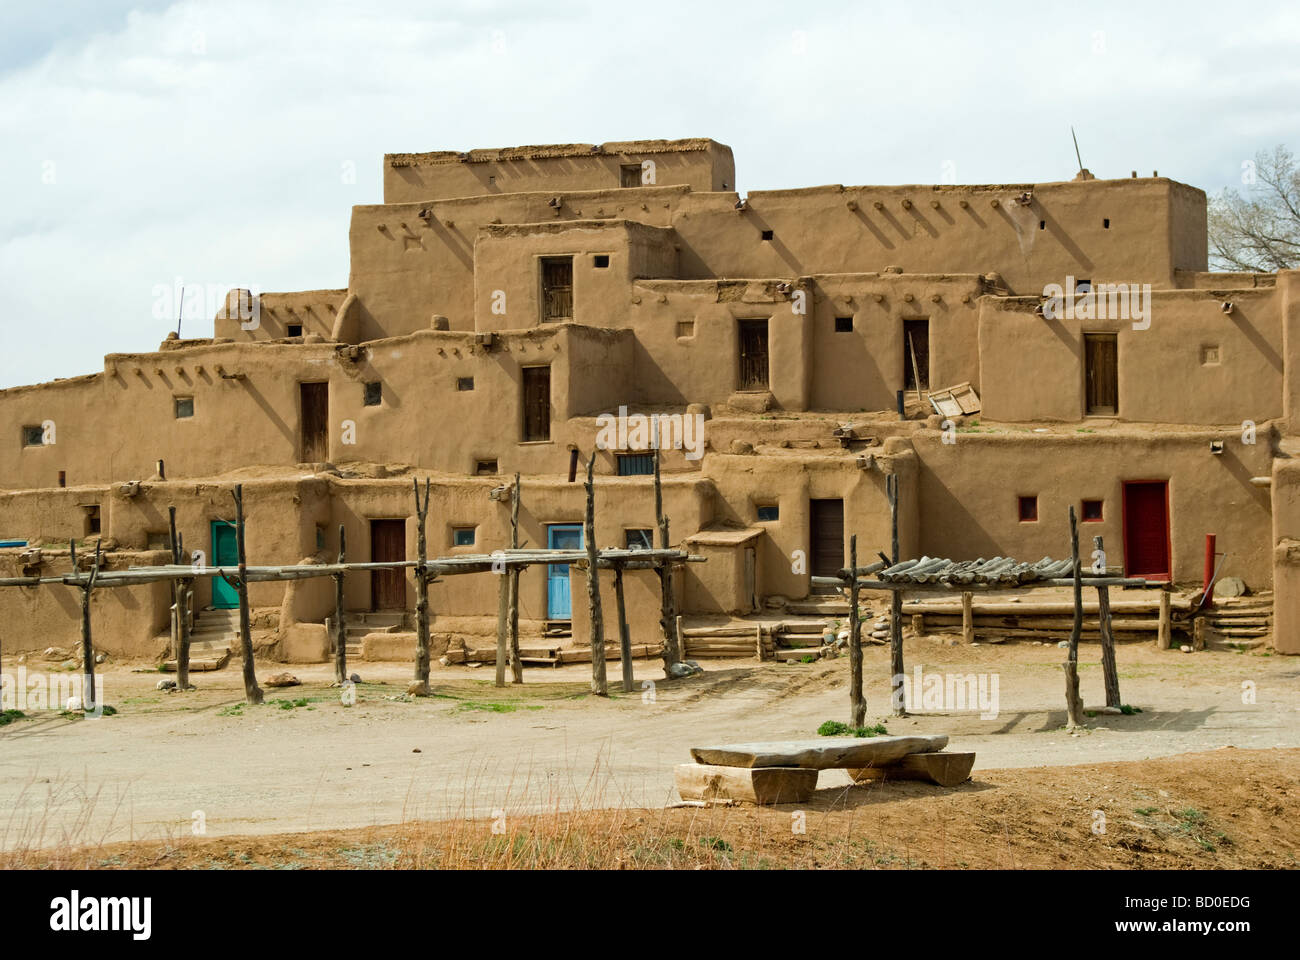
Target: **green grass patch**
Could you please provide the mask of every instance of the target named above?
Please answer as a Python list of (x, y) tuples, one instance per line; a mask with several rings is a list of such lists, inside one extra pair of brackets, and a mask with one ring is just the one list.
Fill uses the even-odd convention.
[(1134, 715), (1143, 712), (1142, 708), (1133, 706), (1128, 704), (1122, 704), (1119, 709), (1123, 715)]
[(844, 736), (849, 735), (860, 738), (869, 738), (889, 733), (884, 723), (855, 728), (843, 722), (828, 720), (818, 728), (817, 733), (822, 736)]
[(27, 717), (23, 711), (15, 709), (7, 709), (0, 713), (0, 726), (6, 725), (20, 719)]

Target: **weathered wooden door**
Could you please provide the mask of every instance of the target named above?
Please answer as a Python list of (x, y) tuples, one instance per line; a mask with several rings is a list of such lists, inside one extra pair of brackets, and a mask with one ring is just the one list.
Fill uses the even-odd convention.
[(328, 382), (304, 382), (300, 384), (301, 432), (301, 462), (308, 463), (324, 462), (328, 460), (328, 439), (329, 419)]
[(928, 390), (930, 386), (929, 323), (927, 319), (904, 320), (903, 330), (904, 334), (903, 352), (904, 372), (903, 381), (905, 390)]
[(522, 371), (523, 431), (523, 441), (544, 441), (550, 439), (551, 403), (550, 370), (549, 366), (524, 367)]
[[(401, 519), (378, 519), (370, 521), (371, 545), (371, 562), (405, 561), (406, 557), (406, 521)], [(371, 570), (372, 610), (406, 610), (406, 583), (405, 568), (392, 568)]]
[[(571, 604), (570, 566), (566, 564), (548, 564), (547, 569), (547, 618), (551, 620), (571, 620)], [(554, 524), (548, 526), (548, 549), (578, 550), (583, 548), (583, 526), (575, 524)]]
[[(232, 571), (238, 567), (237, 539), (235, 526), (227, 521), (213, 521), (211, 525), (211, 559), (210, 566), (224, 568)], [(237, 589), (220, 577), (212, 577), (211, 581), (212, 585), (212, 607), (216, 609), (233, 609), (239, 606)]]
[(1162, 580), (1171, 579), (1170, 533), (1167, 480), (1125, 482), (1123, 489), (1123, 515), (1125, 576)]
[(1113, 416), (1118, 414), (1117, 368), (1117, 339), (1115, 334), (1084, 334), (1086, 413), (1090, 415)]
[(743, 391), (752, 390), (764, 390), (769, 387), (768, 324), (766, 320), (744, 320), (739, 322), (739, 389)]
[(573, 257), (546, 257), (541, 259), (542, 304), (542, 322), (558, 322), (573, 319)]
[[(839, 499), (815, 499), (810, 501), (810, 573), (814, 576), (836, 576), (845, 564), (844, 539), (844, 520), (843, 501)], [(834, 587), (814, 588), (813, 592), (834, 592)]]

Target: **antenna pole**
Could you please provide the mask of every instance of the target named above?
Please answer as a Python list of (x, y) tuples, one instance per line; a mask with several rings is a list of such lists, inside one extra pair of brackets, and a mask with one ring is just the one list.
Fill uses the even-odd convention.
[(1070, 127), (1076, 153), (1076, 158), (1078, 162), (1080, 171), (1084, 169), (1081, 158), (1076, 135), (1073, 126)]

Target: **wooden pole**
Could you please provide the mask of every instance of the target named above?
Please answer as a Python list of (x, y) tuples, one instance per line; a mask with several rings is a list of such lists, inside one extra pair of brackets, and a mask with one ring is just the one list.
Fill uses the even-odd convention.
[[(861, 644), (861, 625), (859, 609), (859, 591), (856, 574), (850, 577), (849, 591), (850, 611), (850, 627), (849, 650), (851, 680), (850, 684), (851, 724), (855, 729), (865, 726), (866, 704), (863, 689), (863, 654)], [(855, 571), (857, 566), (857, 534), (850, 536), (849, 557), (849, 571)]]
[[(894, 716), (906, 716), (903, 686), (905, 675), (902, 634), (902, 590), (894, 590), (890, 596), (891, 696)], [(899, 523), (899, 482), (897, 474), (889, 474), (886, 479), (886, 484), (891, 516), (891, 561), (894, 565), (900, 562)]]
[[(170, 585), (173, 604), (172, 621), (172, 655), (178, 659), (178, 675), (180, 671), (179, 656), (178, 589), (179, 581), (172, 581)], [(179, 565), (181, 561), (177, 538), (176, 519), (176, 510), (175, 506), (169, 506), (169, 547), (173, 564)]]
[(424, 496), (422, 500), (418, 480), (412, 479), (417, 518), (417, 561), (416, 572), (417, 596), (416, 614), (417, 628), (417, 650), (414, 681), (409, 691), (417, 696), (428, 696), (430, 692), (429, 683), (430, 661), (430, 641), (428, 596), (427, 539), (426, 532), (430, 492), (430, 480), (426, 478)]
[[(660, 564), (655, 571), (660, 583), (661, 593), (661, 628), (664, 638), (663, 662), (666, 676), (672, 666), (682, 660), (683, 652), (677, 644), (675, 598), (673, 583), (673, 569), (666, 564)], [(657, 432), (653, 460), (654, 499), (656, 519), (661, 549), (669, 549), (669, 521), (663, 510), (660, 452)]]
[(1072, 504), (1068, 511), (1071, 545), (1073, 593), (1073, 621), (1068, 647), (1068, 658), (1063, 667), (1066, 679), (1067, 726), (1072, 728), (1083, 725), (1082, 701), (1079, 694), (1078, 659), (1078, 646), (1082, 631), (1083, 614), (1082, 591), (1082, 575), (1079, 552), (1079, 542), (1076, 513)]
[[(85, 585), (82, 589), (81, 612), (81, 622), (83, 673), (82, 706), (84, 712), (94, 712), (96, 704), (95, 673), (95, 658), (91, 627), (91, 595), (101, 567), (101, 541), (97, 541), (93, 565)], [(76, 571), (75, 540), (73, 541), (71, 551), (75, 573)]]
[(503, 688), (506, 684), (506, 672), (509, 655), (509, 579), (508, 570), (503, 567), (498, 574), (498, 592), (497, 635), (494, 686)]
[(967, 591), (962, 593), (961, 599), (962, 613), (962, 626), (963, 642), (968, 645), (975, 641), (975, 634), (973, 612), (973, 592)]
[(909, 334), (907, 339), (913, 372), (918, 403), (923, 403), (918, 364), (912, 336)]
[[(519, 642), (519, 592), (521, 567), (512, 566), (509, 571), (509, 642), (510, 666), (512, 674), (512, 683), (519, 684), (523, 683), (523, 670)], [(521, 475), (516, 471), (514, 485), (512, 491), (511, 516), (511, 549), (519, 549), (519, 514), (521, 499)]]
[[(1097, 590), (1102, 653), (1102, 662), (1107, 707), (1121, 707), (1114, 632), (1107, 586), (1097, 586)], [(1104, 554), (1103, 538), (1096, 535), (1093, 539), (1094, 549)]]
[[(189, 603), (192, 580), (184, 579), (173, 582), (172, 588), (175, 635), (175, 655), (177, 666), (177, 691), (185, 691), (191, 689), (189, 674), (190, 663)], [(169, 537), (174, 564), (180, 565), (183, 561), (183, 540), (177, 529), (176, 520), (176, 508), (169, 505)]]
[[(346, 652), (346, 627), (344, 581), (344, 573), (340, 572), (333, 577), (335, 588), (335, 639), (336, 643), (335, 660), (336, 681), (341, 687), (348, 679)], [(338, 563), (342, 566), (346, 561), (346, 527), (340, 523), (338, 534), (339, 538)]]
[(1171, 595), (1169, 590), (1163, 588), (1159, 595), (1159, 602), (1158, 625), (1156, 645), (1158, 649), (1165, 650), (1171, 648), (1172, 638)]
[(634, 688), (634, 675), (632, 659), (630, 635), (626, 614), (623, 579), (624, 573), (622, 566), (616, 566), (614, 572), (622, 673), (622, 692), (632, 692)]
[(263, 692), (257, 684), (251, 636), (251, 624), (247, 583), (245, 524), (242, 493), (242, 484), (237, 484), (232, 492), (236, 507), (236, 533), (238, 557), (238, 578), (236, 584), (239, 601), (241, 646), (243, 658), (243, 677), (247, 701), (251, 704), (260, 704), (263, 700)]
[(585, 483), (586, 501), (584, 532), (588, 562), (587, 567), (587, 583), (591, 630), (590, 638), (593, 670), (591, 693), (602, 697), (608, 695), (606, 669), (602, 610), (598, 579), (599, 569), (594, 526), (594, 481), (593, 477), (595, 453), (594, 448), (588, 460)]

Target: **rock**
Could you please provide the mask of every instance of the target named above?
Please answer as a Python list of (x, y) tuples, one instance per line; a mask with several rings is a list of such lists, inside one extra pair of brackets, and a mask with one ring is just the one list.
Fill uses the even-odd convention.
[(451, 662), (447, 656), (442, 656), (444, 657), (439, 658), (439, 663), (443, 666), (450, 666)]
[(65, 670), (75, 670), (78, 666), (78, 662), (70, 659), (63, 661), (60, 665), (60, 667)]
[(764, 602), (764, 606), (769, 609), (783, 609), (788, 605), (789, 601), (787, 597), (779, 595), (769, 595)]
[(355, 684), (363, 682), (362, 681), (359, 675), (355, 672), (350, 675), (349, 679)]
[(693, 763), (678, 765), (675, 769), (675, 779), (678, 792), (683, 800), (735, 800), (759, 804), (800, 803), (809, 799), (815, 790), (818, 774), (816, 769), (769, 767), (751, 769)]
[(1180, 648), (1181, 652), (1186, 653), (1193, 653), (1193, 648), (1189, 645), (1182, 645)]
[(672, 664), (666, 671), (667, 676), (671, 679), (678, 679), (700, 674), (704, 672), (695, 661), (682, 661), (677, 663)]
[(177, 688), (177, 681), (172, 679), (162, 679), (157, 682), (156, 689), (162, 691), (169, 691)]
[(733, 439), (729, 445), (730, 453), (738, 455), (751, 455), (754, 451), (753, 445), (749, 442), (737, 439)]
[(700, 403), (691, 403), (687, 405), (686, 412), (688, 416), (702, 416), (705, 421), (712, 419), (711, 408), (708, 404)]
[(423, 683), (417, 680), (410, 683), (407, 688), (406, 693), (411, 696), (423, 696), (428, 695)]
[(1068, 649), (1069, 645), (1069, 641), (1063, 640), (1057, 643), (1058, 648), (1063, 649)]
[(1248, 587), (1242, 579), (1237, 577), (1226, 577), (1217, 581), (1213, 589), (1213, 597), (1218, 598), (1231, 598), (1245, 596), (1250, 592)]
[(415, 753), (422, 753), (421, 749), (417, 747), (418, 748), (413, 748), (412, 752)]
[(98, 665), (104, 663), (106, 659), (106, 655), (104, 653), (100, 653), (95, 656), (95, 661)]
[(927, 780), (943, 787), (953, 787), (969, 779), (975, 756), (974, 752), (966, 753), (931, 752), (910, 754), (897, 761), (864, 769), (850, 769), (849, 774), (855, 783), (877, 780)]
[(295, 676), (287, 672), (285, 672), (268, 677), (265, 681), (266, 686), (274, 688), (279, 688), (300, 685), (299, 679)]

